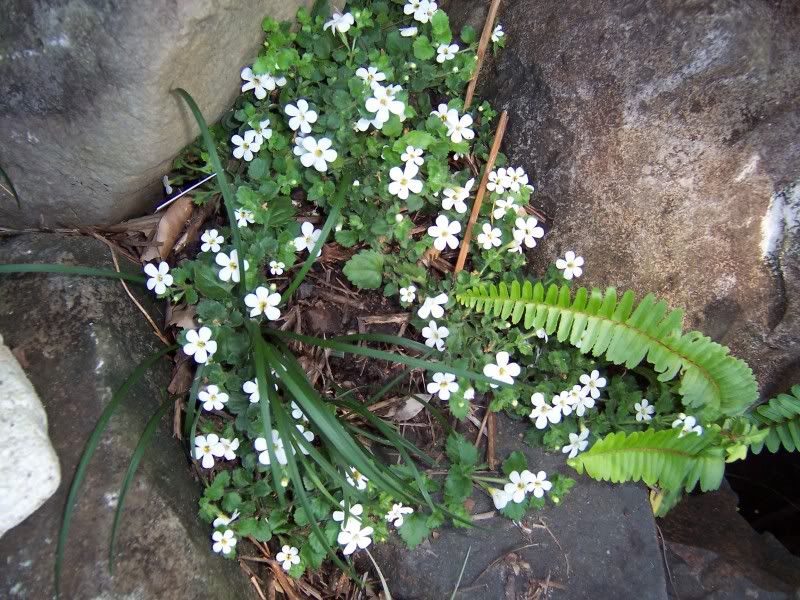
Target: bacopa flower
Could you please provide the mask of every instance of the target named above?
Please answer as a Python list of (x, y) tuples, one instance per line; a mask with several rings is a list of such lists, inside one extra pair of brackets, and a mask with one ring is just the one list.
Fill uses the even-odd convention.
[(502, 510), (509, 502), (511, 498), (505, 491), (497, 488), (490, 488), (490, 494), (494, 505), (497, 510)]
[(534, 479), (533, 473), (524, 469), (521, 473), (517, 471), (512, 471), (509, 475), (509, 483), (505, 484), (504, 491), (514, 503), (519, 503), (523, 502)]
[(361, 523), (356, 520), (349, 520), (339, 533), (337, 537), (337, 542), (344, 547), (343, 552), (344, 555), (350, 555), (358, 549), (364, 549), (368, 547), (372, 541), (370, 536), (374, 533), (373, 527), (368, 526), (362, 528)]
[(244, 137), (237, 134), (232, 136), (231, 141), (234, 145), (233, 156), (238, 159), (243, 159), (248, 162), (253, 160), (254, 156), (260, 149), (260, 142), (256, 141), (256, 133), (252, 130), (244, 132)]
[(198, 400), (203, 403), (203, 409), (207, 411), (218, 410), (216, 411), (223, 410), (224, 406), (229, 401), (229, 395), (221, 391), (217, 385), (208, 385), (206, 389), (198, 393)]
[(466, 213), (467, 209), (465, 201), (469, 196), (475, 181), (474, 178), (468, 181), (464, 186), (455, 186), (452, 188), (446, 188), (443, 192), (445, 197), (442, 202), (443, 208), (447, 210), (454, 209), (459, 213), (462, 214)]
[[(304, 222), (301, 226), (301, 236), (294, 239), (294, 245), (297, 251), (308, 250), (310, 253), (316, 245), (322, 233), (320, 229), (315, 229), (313, 223), (309, 222)], [(318, 255), (321, 254), (321, 249)]]
[(503, 194), (510, 186), (510, 181), (507, 179), (505, 167), (500, 169), (491, 171), (489, 175), (489, 179), (487, 183), (486, 189), (497, 194)]
[(212, 548), (215, 553), (221, 553), (225, 555), (230, 554), (236, 546), (237, 541), (232, 530), (226, 529), (224, 532), (216, 531), (212, 534), (213, 543)]
[(342, 14), (338, 12), (334, 12), (331, 16), (331, 19), (324, 24), (323, 29), (326, 30), (330, 29), (333, 32), (345, 33), (354, 25), (355, 21), (353, 15), (349, 12)]
[(235, 210), (234, 215), (237, 221), (237, 226), (241, 228), (246, 228), (250, 224), (254, 223), (254, 215), (252, 211), (243, 208), (239, 208)]
[[(483, 372), (486, 376), (498, 381), (510, 384), (514, 384), (514, 378), (520, 375), (521, 369), (519, 365), (510, 361), (510, 356), (508, 352), (502, 351), (496, 354), (495, 363), (491, 363), (484, 366)], [(496, 389), (496, 384), (489, 384)]]
[(419, 168), (412, 162), (408, 162), (402, 170), (398, 167), (394, 167), (390, 170), (389, 174), (391, 181), (388, 186), (389, 193), (403, 200), (408, 199), (410, 193), (418, 194), (422, 191), (423, 185), (422, 181), (414, 178), (419, 172)]
[(453, 393), (457, 392), (459, 388), (459, 384), (455, 382), (455, 375), (451, 373), (437, 372), (432, 375), (433, 381), (427, 384), (427, 389), (428, 393), (436, 395), (442, 400), (448, 400)]
[(249, 380), (245, 381), (242, 388), (244, 393), (248, 394), (250, 403), (256, 403), (260, 400), (258, 385), (256, 380)]
[[(229, 255), (221, 252), (216, 255), (215, 260), (216, 264), (222, 267), (218, 274), (219, 279), (224, 282), (232, 281), (235, 283), (240, 283), (241, 275), (239, 269), (238, 254), (237, 249), (232, 249)], [(243, 259), (243, 264), (245, 271), (249, 269), (249, 262)]]
[(488, 223), (484, 223), (482, 226), (482, 232), (477, 237), (477, 242), (483, 249), (488, 250), (501, 245), (502, 241), (502, 234), (499, 228), (494, 228)]
[(449, 111), (448, 104), (439, 104), (437, 110), (432, 111), (431, 115), (435, 116), (441, 120), (442, 122), (446, 124), (448, 116)]
[(378, 83), (386, 80), (386, 74), (371, 66), (366, 68), (362, 67), (356, 71), (356, 76), (362, 79), (371, 86), (375, 83)]
[(300, 152), (299, 154), (301, 163), (306, 167), (313, 167), (319, 172), (326, 172), (328, 168), (328, 164), (336, 160), (338, 156), (336, 150), (332, 149), (332, 142), (329, 138), (323, 137), (317, 141), (313, 136), (308, 136), (303, 138), (297, 148)]
[(491, 35), (491, 41), (497, 43), (505, 34), (501, 24), (498, 24), (493, 31)]
[(569, 434), (569, 439), (570, 443), (562, 447), (562, 453), (568, 454), (568, 458), (574, 458), (579, 453), (584, 451), (588, 445), (589, 430), (585, 428), (582, 428), (580, 434), (572, 433)]
[(373, 96), (367, 99), (365, 103), (365, 109), (369, 112), (375, 114), (374, 120), (382, 124), (389, 120), (392, 113), (402, 118), (405, 112), (405, 104), (401, 101), (395, 99), (394, 88), (385, 87), (379, 84), (374, 84), (372, 90)]
[(411, 27), (400, 28), (400, 35), (403, 37), (412, 37), (416, 36), (418, 32), (418, 28), (414, 26), (409, 26)]
[(418, 11), (420, 7), (426, 0), (408, 0), (404, 6), (404, 14), (408, 15), (412, 15)]
[(401, 160), (405, 163), (412, 163), (417, 166), (421, 166), (424, 164), (423, 151), (421, 148), (417, 148), (413, 146), (407, 146), (405, 152), (401, 156)]
[(223, 514), (221, 514), (213, 521), (212, 526), (215, 528), (222, 526), (226, 526), (238, 518), (240, 514), (238, 510), (235, 510), (230, 517)]
[(473, 123), (473, 118), (468, 114), (459, 117), (458, 111), (453, 108), (448, 111), (446, 123), (448, 129), (447, 134), (453, 143), (459, 143), (465, 140), (472, 140), (475, 136), (474, 131), (470, 128)]
[(548, 403), (542, 393), (536, 392), (531, 397), (533, 408), (528, 417), (535, 422), (533, 423), (537, 429), (545, 429), (549, 422), (556, 423), (560, 421), (561, 413), (559, 409), (556, 409)]
[(419, 308), (417, 313), (420, 318), (425, 319), (432, 317), (435, 319), (442, 318), (444, 314), (444, 306), (448, 301), (448, 296), (443, 293), (433, 297), (429, 297), (424, 300), (423, 305)]
[(273, 133), (271, 128), (269, 128), (270, 122), (268, 118), (261, 121), (255, 126), (253, 130), (255, 134), (255, 140), (258, 144), (262, 144), (263, 142), (271, 138)]
[(672, 423), (672, 427), (681, 429), (680, 437), (682, 437), (688, 433), (695, 433), (702, 436), (703, 430), (702, 426), (698, 425), (695, 417), (686, 415), (683, 413), (679, 413), (678, 418)]
[(357, 489), (361, 491), (367, 489), (367, 483), (369, 480), (366, 476), (361, 473), (354, 467), (349, 467), (349, 474), (346, 475), (346, 479), (349, 484)]
[[(354, 519), (360, 522), (363, 511), (363, 506), (360, 504), (353, 504), (349, 507), (347, 519)], [(335, 522), (340, 522), (344, 524), (345, 518), (345, 512), (343, 510), (332, 512), (332, 517)], [(340, 501), (340, 505), (344, 509), (345, 505), (345, 500)]]
[(550, 490), (553, 484), (546, 479), (547, 475), (545, 471), (539, 471), (531, 480), (528, 488), (536, 498), (542, 498), (545, 492)]
[(401, 302), (407, 303), (411, 303), (415, 300), (417, 288), (413, 285), (409, 285), (408, 287), (403, 287), (399, 289), (400, 298)]
[(506, 171), (506, 177), (511, 191), (515, 192), (519, 192), (522, 186), (528, 184), (528, 177), (523, 168), (517, 168), (509, 167)]
[(600, 395), (600, 388), (606, 387), (606, 379), (602, 377), (601, 378), (598, 370), (594, 370), (589, 374), (582, 374), (579, 379), (581, 384), (583, 384), (582, 393), (585, 395), (590, 395), (593, 399), (597, 399)]
[(584, 416), (586, 409), (595, 407), (595, 402), (592, 397), (583, 393), (583, 388), (579, 385), (575, 385), (572, 389), (567, 392), (570, 403), (573, 407), (577, 416)]
[(148, 290), (152, 290), (159, 295), (164, 294), (169, 286), (173, 285), (173, 277), (169, 272), (169, 265), (162, 261), (157, 267), (152, 263), (145, 264), (144, 271), (148, 278), (146, 285)]
[(563, 392), (553, 397), (552, 404), (553, 408), (565, 416), (567, 416), (573, 412), (573, 406), (570, 402), (568, 394)]
[(252, 89), (257, 99), (262, 100), (267, 96), (267, 92), (275, 90), (277, 85), (281, 87), (287, 84), (285, 77), (275, 77), (271, 74), (267, 73), (258, 75), (255, 75), (250, 67), (246, 67), (241, 72), (241, 78), (246, 82), (241, 86), (241, 91), (245, 92)]
[(655, 412), (655, 406), (649, 404), (649, 401), (646, 399), (642, 399), (642, 401), (634, 404), (635, 411), (636, 413), (635, 417), (637, 422), (648, 422), (652, 420), (652, 416)]
[(456, 236), (461, 230), (461, 224), (457, 221), (450, 222), (448, 218), (444, 215), (439, 215), (436, 220), (435, 225), (428, 227), (428, 235), (434, 238), (433, 247), (442, 252), (448, 246), (452, 249), (458, 248), (459, 241)]
[(223, 457), (227, 460), (234, 460), (236, 457), (236, 451), (239, 447), (239, 441), (237, 437), (231, 440), (225, 438), (220, 438), (220, 444), (223, 449)]
[(212, 332), (210, 328), (204, 326), (197, 330), (188, 330), (186, 334), (186, 342), (183, 347), (183, 352), (189, 356), (193, 356), (196, 362), (200, 364), (206, 364), (208, 360), (217, 350), (217, 342), (211, 339)]
[(204, 232), (201, 237), (202, 244), (201, 249), (202, 252), (212, 252), (217, 253), (219, 252), (224, 241), (224, 237), (218, 233), (217, 229), (211, 229)]
[(291, 403), (292, 410), (291, 414), (294, 419), (299, 420), (307, 421), (308, 420), (300, 407), (296, 403), (294, 400)]
[(433, 348), (434, 347), (441, 351), (443, 351), (445, 347), (445, 340), (449, 335), (449, 329), (444, 326), (438, 326), (435, 321), (431, 320), (427, 326), (423, 328), (421, 332), (426, 341), (425, 342), (426, 346)]
[(457, 44), (443, 44), (438, 46), (437, 50), (437, 54), (436, 61), (439, 63), (443, 63), (446, 61), (453, 60), (458, 52), (459, 48)]
[(224, 454), (224, 449), (217, 434), (211, 433), (205, 436), (201, 435), (195, 437), (195, 443), (194, 458), (201, 461), (202, 467), (208, 469), (213, 468), (215, 461), (215, 457), (222, 457)]
[(292, 566), (300, 563), (299, 550), (295, 547), (287, 545), (283, 545), (280, 552), (276, 553), (276, 559), (281, 565), (284, 571), (289, 571)]
[(413, 508), (405, 506), (400, 503), (395, 503), (390, 511), (386, 514), (385, 519), (397, 528), (402, 527), (404, 520), (404, 515), (408, 515), (413, 514), (414, 510)]
[(538, 220), (534, 217), (530, 217), (526, 218), (518, 217), (515, 221), (516, 228), (513, 232), (514, 238), (520, 240), (526, 247), (531, 248), (536, 247), (536, 239), (542, 238), (544, 234), (544, 229), (538, 226)]
[(574, 251), (567, 251), (563, 260), (559, 258), (556, 262), (556, 267), (563, 272), (564, 279), (570, 280), (581, 276), (583, 271), (582, 268), (584, 261), (583, 257), (577, 256)]
[[(286, 465), (288, 461), (285, 447), (283, 441), (280, 436), (278, 431), (273, 429), (271, 433), (271, 445), (276, 459), (280, 465)], [(264, 437), (257, 437), (254, 443), (254, 449), (259, 452), (258, 461), (263, 465), (270, 465), (270, 459), (267, 441)]]
[(270, 272), (273, 275), (280, 275), (284, 273), (285, 263), (273, 260), (269, 262)]
[(414, 13), (414, 19), (422, 23), (426, 23), (430, 21), (438, 9), (438, 6), (436, 2), (427, 0), (423, 0), (420, 4), (418, 8)]
[[(302, 436), (309, 444), (314, 441), (315, 437), (314, 433), (306, 428), (300, 424), (296, 424), (296, 427)], [(298, 445), (302, 454), (307, 455), (310, 453), (304, 445), (298, 443)]]
[(511, 196), (506, 199), (499, 199), (494, 203), (493, 216), (496, 219), (500, 219), (505, 216), (507, 212), (511, 211), (512, 214), (516, 213), (517, 207), (515, 199)]
[(268, 288), (260, 285), (254, 292), (245, 296), (244, 301), (245, 305), (251, 309), (250, 314), (251, 317), (256, 317), (262, 314), (265, 315), (268, 320), (273, 321), (280, 318), (280, 311), (277, 307), (281, 300), (281, 296), (278, 292), (273, 292)]
[(311, 133), (311, 124), (315, 123), (318, 119), (318, 113), (310, 109), (308, 102), (304, 99), (299, 99), (296, 104), (287, 104), (284, 110), (285, 114), (290, 117), (289, 122), (289, 127), (294, 131), (300, 130), (302, 134), (307, 134)]

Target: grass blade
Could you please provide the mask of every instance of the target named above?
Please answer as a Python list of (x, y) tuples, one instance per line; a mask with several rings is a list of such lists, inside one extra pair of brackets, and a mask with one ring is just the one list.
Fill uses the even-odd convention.
[(21, 208), (21, 204), (19, 196), (10, 178), (4, 169), (0, 165), (0, 175), (7, 183), (10, 189), (10, 191), (16, 201), (18, 208)]
[(42, 273), (87, 276), (102, 277), (125, 280), (137, 283), (144, 284), (146, 280), (143, 275), (135, 273), (123, 272), (119, 272), (112, 270), (70, 265), (50, 264), (17, 263), (15, 264), (0, 264), (0, 274), (33, 273)]
[(377, 573), (383, 589), (385, 600), (393, 600), (389, 589), (388, 584), (382, 572), (374, 558), (366, 547), (365, 550), (373, 565)]
[(160, 350), (144, 359), (114, 394), (102, 412), (87, 442), (76, 469), (67, 497), (57, 543), (54, 574), (54, 582), (55, 596), (59, 597), (60, 587), (60, 577), (62, 569), (66, 543), (78, 493), (85, 477), (88, 465), (97, 447), (110, 419), (133, 385), (154, 365), (164, 356), (177, 349), (177, 346), (172, 346)]
[(109, 550), (109, 571), (113, 576), (114, 568), (114, 550), (118, 536), (120, 523), (127, 493), (141, 461), (160, 422), (164, 416), (174, 404), (174, 400), (167, 398), (159, 408), (149, 419), (133, 453), (119, 493), (118, 500), (113, 522)]
[(468, 561), (471, 551), (471, 545), (467, 551), (460, 573), (453, 592), (450, 597), (450, 600), (455, 600), (460, 584), (462, 580), (466, 565)]
[(189, 397), (187, 401), (186, 412), (184, 427), (184, 435), (189, 437), (190, 444), (189, 448), (191, 454), (194, 450), (194, 440), (197, 420), (201, 411), (198, 405), (197, 399), (205, 368), (205, 364), (199, 364), (196, 371)]

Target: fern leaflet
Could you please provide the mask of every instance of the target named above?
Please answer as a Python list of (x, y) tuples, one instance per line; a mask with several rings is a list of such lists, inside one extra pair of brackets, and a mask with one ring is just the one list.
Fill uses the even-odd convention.
[(791, 388), (791, 394), (782, 394), (755, 408), (751, 416), (755, 424), (768, 429), (767, 437), (762, 442), (758, 442), (751, 445), (751, 449), (755, 454), (759, 454), (765, 445), (770, 452), (775, 453), (782, 447), (790, 452), (800, 449), (800, 385), (796, 385)]

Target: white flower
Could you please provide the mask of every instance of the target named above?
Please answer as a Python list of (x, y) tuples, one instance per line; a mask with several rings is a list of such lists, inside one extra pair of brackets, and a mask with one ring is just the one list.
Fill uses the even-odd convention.
[(211, 339), (212, 332), (210, 328), (204, 326), (197, 330), (189, 330), (186, 334), (186, 342), (183, 347), (183, 352), (189, 356), (193, 356), (196, 362), (202, 364), (207, 363), (210, 356), (216, 352), (217, 348), (217, 342)]
[(218, 410), (223, 410), (224, 404), (228, 402), (229, 398), (228, 394), (220, 391), (219, 387), (215, 385), (208, 385), (205, 390), (198, 393), (198, 398), (203, 404), (203, 408), (207, 411)]
[(404, 520), (404, 515), (409, 515), (414, 513), (414, 509), (410, 507), (407, 507), (400, 503), (394, 503), (389, 513), (386, 514), (385, 519), (391, 523), (397, 528), (402, 527)]
[(448, 110), (446, 124), (448, 129), (447, 134), (453, 143), (459, 143), (465, 140), (469, 140), (474, 139), (475, 133), (470, 127), (473, 123), (473, 118), (468, 114), (459, 117), (458, 111), (454, 109)]
[(426, 338), (425, 345), (432, 348), (436, 347), (439, 351), (443, 351), (445, 347), (445, 340), (449, 335), (449, 331), (447, 327), (443, 326), (438, 326), (435, 321), (431, 320), (427, 327), (424, 327), (421, 332), (423, 337)]
[(217, 229), (211, 229), (204, 232), (201, 237), (202, 244), (201, 247), (201, 252), (208, 252), (210, 251), (215, 253), (219, 252), (224, 241), (224, 237), (218, 233)]
[(483, 249), (488, 250), (501, 245), (501, 240), (502, 234), (499, 228), (493, 228), (490, 223), (484, 223), (482, 226), (482, 232), (477, 237), (477, 243), (483, 247)]
[(536, 336), (540, 339), (544, 339), (546, 344), (547, 341), (548, 343), (548, 336), (544, 328), (540, 328), (536, 330)]
[(365, 103), (365, 107), (368, 112), (376, 114), (374, 120), (382, 124), (389, 120), (391, 113), (401, 117), (405, 114), (405, 104), (401, 101), (395, 99), (394, 88), (385, 87), (379, 84), (374, 84), (372, 90), (373, 96), (367, 99)]
[(169, 179), (167, 175), (164, 175), (162, 179), (163, 187), (164, 185), (165, 195), (168, 196), (173, 193), (173, 189), (170, 184)]
[(465, 400), (473, 400), (475, 396), (475, 389), (471, 386), (465, 390), (463, 396)]
[(227, 526), (241, 515), (237, 509), (233, 514), (229, 517), (223, 514), (221, 514), (213, 521), (212, 526), (215, 528), (222, 526)]
[(510, 210), (512, 214), (516, 212), (517, 206), (514, 198), (510, 196), (506, 199), (500, 199), (495, 202), (493, 212), (493, 217), (496, 219), (500, 219), (505, 216), (505, 214)]
[(502, 510), (508, 503), (511, 499), (509, 495), (503, 490), (496, 488), (490, 488), (490, 492), (494, 505), (497, 510)]
[(318, 119), (318, 113), (310, 109), (308, 102), (304, 99), (299, 99), (295, 105), (291, 104), (287, 104), (284, 110), (285, 114), (289, 116), (289, 127), (294, 131), (300, 130), (302, 134), (307, 134), (311, 133), (311, 124), (315, 123)]
[(582, 428), (580, 434), (570, 433), (569, 436), (570, 443), (562, 447), (562, 453), (568, 453), (568, 458), (574, 458), (580, 452), (584, 451), (588, 445), (589, 430), (585, 428)]
[(500, 168), (500, 169), (491, 171), (489, 175), (489, 180), (486, 187), (487, 190), (500, 194), (504, 193), (510, 186), (510, 182), (507, 177), (505, 168)]
[(584, 386), (581, 392), (585, 395), (589, 395), (596, 400), (600, 395), (600, 388), (606, 387), (606, 379), (602, 377), (601, 378), (598, 370), (594, 370), (589, 374), (584, 374), (580, 376), (580, 381)]
[[(222, 267), (218, 274), (219, 279), (224, 282), (232, 281), (236, 283), (240, 282), (241, 276), (239, 270), (238, 253), (236, 249), (232, 249), (229, 255), (221, 252), (216, 255), (215, 260), (216, 264)], [(246, 260), (243, 261), (245, 271), (249, 269), (249, 262)]]
[(443, 44), (438, 46), (437, 51), (437, 56), (436, 61), (439, 63), (443, 63), (446, 61), (453, 60), (458, 52), (459, 48), (457, 44)]
[(491, 35), (491, 41), (497, 43), (505, 34), (501, 24), (498, 24), (493, 31)]
[(257, 403), (260, 399), (258, 385), (256, 380), (249, 380), (245, 381), (242, 388), (244, 393), (248, 394), (250, 403)]
[(162, 261), (157, 267), (152, 263), (145, 264), (144, 271), (149, 278), (146, 283), (148, 290), (154, 290), (159, 295), (164, 294), (169, 286), (173, 285), (173, 277), (169, 272), (169, 265)]
[(223, 451), (223, 457), (227, 460), (233, 460), (237, 457), (235, 452), (239, 446), (239, 442), (238, 438), (234, 438), (233, 440), (229, 440), (225, 438), (220, 438), (219, 442), (222, 447)]
[(538, 220), (534, 217), (524, 218), (520, 217), (515, 220), (516, 229), (513, 232), (514, 238), (522, 241), (526, 247), (531, 248), (536, 247), (536, 239), (542, 238), (544, 234), (544, 229), (538, 226)]
[[(360, 504), (353, 504), (349, 507), (348, 514), (348, 521), (354, 519), (360, 522), (360, 518), (363, 512), (363, 506)], [(344, 510), (333, 512), (332, 517), (334, 521), (343, 523), (344, 525), (345, 515)], [(340, 506), (345, 507), (345, 500), (340, 501)]]
[(522, 244), (521, 240), (515, 237), (510, 244), (508, 250), (509, 253), (516, 253), (523, 254)]
[(465, 201), (469, 196), (475, 181), (474, 178), (468, 181), (464, 186), (455, 186), (452, 188), (446, 188), (443, 192), (445, 197), (442, 202), (443, 208), (447, 210), (454, 209), (460, 214), (466, 213), (467, 209)]
[(299, 550), (295, 547), (287, 545), (283, 545), (280, 552), (276, 553), (276, 559), (281, 565), (284, 570), (288, 572), (292, 566), (300, 563)]
[(328, 168), (328, 163), (335, 161), (338, 156), (337, 150), (332, 149), (332, 141), (328, 138), (323, 137), (318, 140), (311, 136), (303, 137), (296, 149), (299, 151), (300, 160), (304, 167), (313, 167), (320, 172), (325, 172)]
[(574, 385), (567, 393), (570, 403), (573, 407), (577, 416), (583, 416), (586, 409), (594, 407), (595, 403), (594, 399), (590, 396), (583, 393), (583, 388), (579, 385)]
[(417, 166), (421, 166), (424, 164), (423, 151), (421, 148), (416, 148), (413, 146), (407, 146), (405, 152), (401, 156), (401, 160), (406, 163), (412, 163)]
[(522, 186), (528, 184), (528, 177), (523, 168), (517, 168), (509, 167), (506, 171), (506, 176), (509, 188), (514, 192), (519, 192)]
[[(508, 352), (502, 351), (496, 354), (495, 361), (497, 362), (485, 365), (483, 371), (484, 375), (498, 381), (510, 384), (514, 384), (514, 378), (520, 375), (521, 369), (519, 365), (513, 362), (509, 362), (510, 356)], [(494, 389), (498, 386), (490, 384)]]
[(253, 160), (254, 156), (260, 149), (260, 142), (256, 141), (256, 131), (250, 130), (245, 132), (243, 137), (237, 134), (233, 135), (230, 141), (236, 146), (233, 151), (233, 156), (238, 159), (243, 159), (248, 162)]
[(540, 392), (536, 392), (531, 397), (531, 401), (533, 405), (533, 409), (529, 415), (529, 418), (534, 421), (536, 429), (545, 429), (550, 421), (555, 423), (560, 421), (561, 415), (560, 410), (555, 408), (546, 402), (544, 395)]
[(374, 533), (374, 528), (369, 526), (362, 528), (360, 522), (356, 520), (350, 520), (342, 530), (338, 533), (337, 542), (344, 547), (343, 552), (344, 555), (350, 555), (358, 549), (364, 549), (368, 547), (372, 541), (370, 536)]
[(443, 123), (447, 123), (449, 111), (447, 104), (440, 104), (437, 109), (431, 112), (431, 115), (437, 116)]
[(459, 241), (456, 236), (461, 230), (461, 224), (457, 221), (450, 222), (448, 218), (444, 215), (439, 215), (436, 220), (434, 225), (429, 227), (427, 231), (429, 236), (434, 238), (433, 247), (442, 252), (448, 246), (452, 249), (458, 248)]
[(637, 422), (648, 422), (652, 420), (652, 416), (655, 412), (655, 406), (649, 404), (649, 401), (646, 399), (642, 399), (642, 401), (634, 404), (634, 406), (636, 413), (636, 418), (635, 416)]
[[(304, 222), (301, 227), (301, 236), (294, 239), (294, 245), (297, 251), (307, 250), (311, 252), (317, 243), (322, 232), (320, 229), (315, 229), (313, 223), (309, 222)], [(321, 253), (321, 248), (318, 254), (318, 257)]]
[(409, 15), (413, 14), (419, 10), (421, 5), (428, 0), (408, 0), (404, 6), (404, 14)]
[[(272, 440), (271, 444), (276, 459), (280, 465), (286, 465), (288, 461), (283, 441), (280, 437), (279, 432), (273, 429), (271, 435)], [(258, 459), (261, 464), (266, 465), (270, 465), (270, 459), (268, 447), (266, 438), (258, 437), (254, 443), (255, 450), (260, 453)]]
[(250, 67), (246, 67), (241, 72), (241, 77), (246, 83), (242, 86), (241, 91), (245, 92), (252, 89), (259, 100), (263, 99), (267, 96), (267, 91), (272, 91), (276, 89), (276, 86), (282, 86), (286, 85), (286, 81), (285, 77), (275, 77), (268, 73), (259, 75), (255, 75)]
[(254, 215), (252, 211), (243, 208), (239, 208), (235, 210), (234, 215), (237, 221), (237, 227), (246, 227), (250, 224), (254, 223)]
[(533, 474), (527, 470), (522, 471), (524, 472), (512, 471), (509, 475), (509, 483), (505, 484), (504, 491), (515, 503), (519, 503), (523, 502), (533, 480)]
[(399, 289), (400, 298), (401, 302), (407, 303), (411, 303), (415, 300), (417, 288), (413, 285), (409, 285), (408, 287), (403, 287)]
[(212, 535), (213, 544), (212, 548), (215, 553), (221, 553), (225, 555), (230, 554), (233, 550), (237, 543), (237, 541), (232, 530), (228, 529), (223, 532), (215, 531)]
[(455, 382), (455, 375), (451, 373), (438, 372), (433, 374), (433, 381), (427, 384), (427, 391), (431, 394), (437, 394), (441, 400), (447, 400), (450, 398), (451, 394), (458, 391), (459, 387), (458, 383)]
[(212, 433), (205, 436), (201, 435), (195, 437), (195, 443), (194, 458), (201, 461), (202, 467), (208, 469), (213, 468), (215, 461), (215, 457), (222, 457), (224, 454), (224, 449), (217, 434)]
[(438, 9), (437, 3), (433, 1), (423, 0), (420, 4), (418, 9), (414, 13), (414, 19), (422, 23), (426, 23), (429, 22)]
[(419, 173), (419, 169), (413, 162), (408, 162), (402, 170), (398, 167), (394, 167), (390, 170), (389, 174), (391, 181), (388, 186), (389, 193), (403, 200), (407, 199), (410, 193), (418, 194), (422, 191), (423, 185), (422, 181), (413, 178)]
[(367, 68), (361, 67), (356, 72), (356, 76), (366, 81), (371, 87), (374, 83), (378, 83), (386, 80), (386, 74), (371, 66)]
[(400, 35), (403, 37), (411, 37), (416, 36), (418, 32), (418, 28), (415, 26), (400, 28)]
[(255, 140), (258, 144), (262, 144), (265, 141), (271, 138), (273, 133), (271, 128), (269, 128), (270, 123), (270, 119), (264, 119), (258, 123), (258, 125), (254, 127), (255, 136)]
[(529, 487), (529, 491), (532, 491), (534, 496), (537, 498), (542, 498), (545, 492), (550, 490), (553, 484), (546, 479), (547, 476), (545, 471), (540, 471), (531, 479)]
[(679, 413), (678, 417), (672, 424), (672, 428), (681, 428), (680, 438), (681, 437), (688, 433), (695, 433), (702, 436), (703, 430), (702, 426), (696, 424), (696, 418), (692, 416), (688, 416), (683, 413)]
[(358, 490), (365, 490), (367, 487), (368, 478), (357, 470), (355, 467), (349, 467), (350, 473), (346, 475), (346, 479), (349, 484), (354, 487)]
[[(315, 437), (314, 433), (312, 431), (308, 430), (301, 424), (296, 424), (296, 428), (309, 444), (314, 441)], [(302, 454), (307, 455), (310, 453), (304, 445), (298, 443), (298, 445)]]
[(269, 262), (270, 272), (273, 275), (280, 275), (284, 273), (285, 263), (273, 260)]
[(278, 292), (271, 292), (269, 288), (260, 285), (254, 292), (245, 296), (244, 301), (245, 305), (251, 309), (250, 314), (251, 317), (256, 317), (263, 314), (271, 321), (277, 320), (280, 316), (280, 310), (276, 307), (280, 304), (281, 296)]
[(444, 314), (444, 310), (443, 306), (448, 302), (448, 296), (444, 293), (434, 297), (429, 297), (425, 299), (422, 306), (418, 310), (418, 316), (423, 319), (427, 319), (429, 316), (435, 319), (442, 318)]
[(569, 394), (563, 392), (553, 397), (552, 404), (553, 408), (558, 411), (565, 416), (567, 416), (571, 413), (573, 409), (573, 405), (571, 404)]
[(583, 257), (576, 255), (574, 251), (567, 251), (563, 260), (559, 258), (556, 262), (556, 266), (559, 270), (563, 270), (563, 277), (568, 280), (582, 276), (582, 266), (584, 263)]
[(338, 12), (334, 12), (331, 16), (331, 19), (324, 24), (323, 29), (326, 30), (330, 29), (334, 33), (337, 31), (341, 33), (346, 33), (355, 22), (353, 15), (349, 12), (342, 14)]

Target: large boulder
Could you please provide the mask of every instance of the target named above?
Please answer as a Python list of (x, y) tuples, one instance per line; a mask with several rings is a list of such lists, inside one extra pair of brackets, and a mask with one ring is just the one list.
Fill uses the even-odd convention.
[(49, 225), (115, 222), (151, 206), (160, 196), (161, 177), (167, 172), (176, 153), (199, 133), (192, 116), (171, 91), (180, 86), (191, 92), (209, 122), (217, 119), (231, 104), (240, 84), (240, 70), (256, 57), (263, 34), (260, 21), (268, 15), (278, 19), (291, 19), (299, 5), (310, 5), (312, 0), (181, 0), (175, 3), (158, 0), (87, 2), (83, 0), (12, 0), (3, 2), (0, 39), (0, 166), (7, 172), (22, 200), (21, 209), (0, 189), (0, 222), (4, 225)]
[[(538, 269), (572, 249), (587, 259), (581, 284), (653, 292), (687, 311), (686, 326), (704, 331), (752, 364), (765, 395), (800, 379), (800, 184), (800, 106), (797, 99), (800, 80), (800, 3), (757, 0), (678, 0), (659, 2), (600, 0), (588, 4), (555, 0), (519, 0), (502, 3), (499, 18), (507, 33), (507, 47), (483, 70), (479, 91), (511, 115), (504, 146), (512, 162), (531, 171), (537, 190), (533, 202), (547, 214), (551, 231), (532, 253)], [(458, 0), (445, 4), (456, 27), (466, 22), (482, 28), (487, 3), (480, 0)]]
[[(50, 436), (62, 468), (62, 481), (55, 494), (42, 507), (0, 539), (0, 599), (43, 600), (52, 597), (55, 547), (66, 497), (80, 455), (99, 415), (114, 393), (142, 359), (163, 347), (116, 279), (26, 274), (0, 277), (0, 332), (22, 365), (44, 405), (49, 422)], [(145, 423), (161, 402), (171, 375), (167, 358), (134, 385), (113, 418), (90, 463), (72, 522), (62, 575), (62, 597), (76, 600), (129, 598), (161, 600), (252, 598), (252, 588), (236, 564), (211, 553), (210, 528), (198, 520), (196, 507), (201, 487), (193, 480), (182, 446), (173, 438), (170, 418), (161, 424), (129, 490), (120, 529), (115, 575), (109, 576), (107, 558), (111, 526), (122, 480)], [(43, 233), (0, 239), (0, 262), (64, 263), (113, 268), (107, 246), (95, 239)], [(157, 321), (163, 321), (154, 302), (139, 298)], [(0, 464), (1, 479), (14, 465)], [(18, 418), (18, 414), (3, 415), (3, 420)]]

